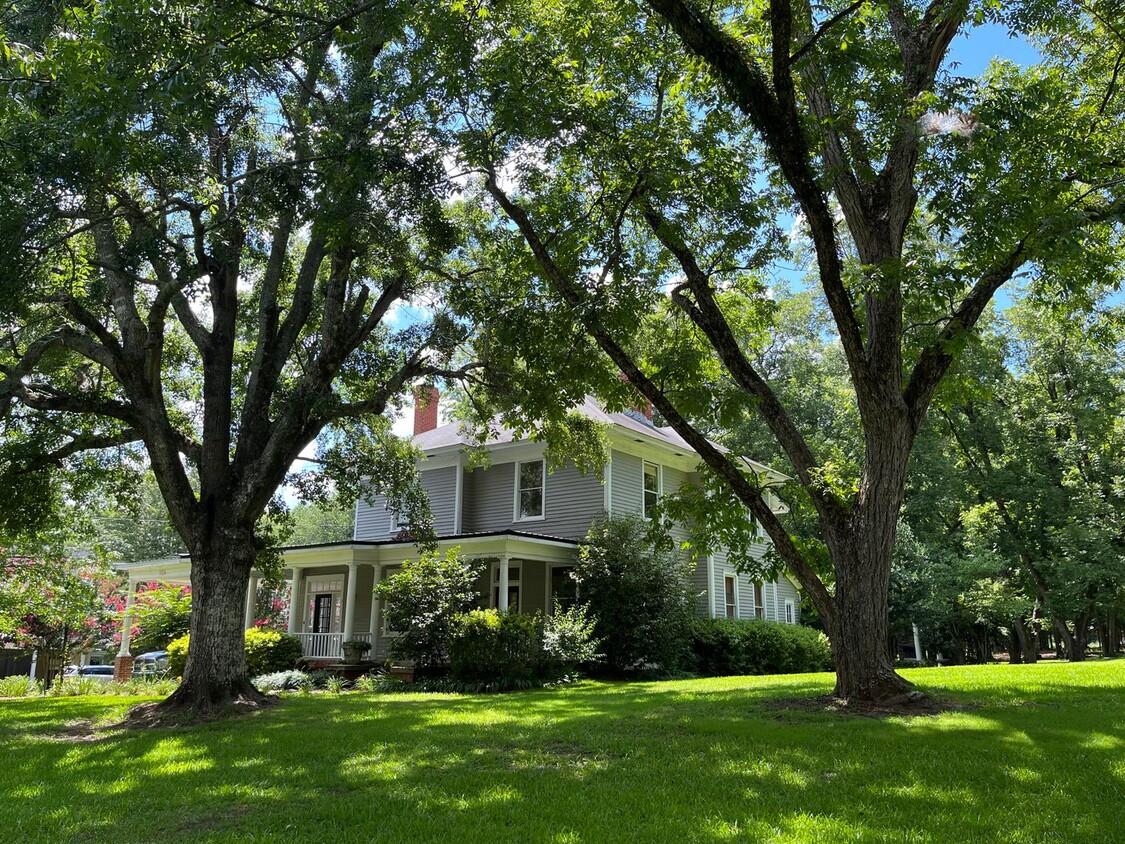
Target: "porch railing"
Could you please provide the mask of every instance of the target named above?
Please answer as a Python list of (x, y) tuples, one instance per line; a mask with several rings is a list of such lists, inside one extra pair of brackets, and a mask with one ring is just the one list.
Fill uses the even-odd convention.
[[(301, 642), (303, 656), (314, 659), (342, 659), (342, 643), (344, 638), (342, 633), (297, 633), (295, 634)], [(370, 633), (354, 633), (351, 639), (370, 642), (371, 638)]]

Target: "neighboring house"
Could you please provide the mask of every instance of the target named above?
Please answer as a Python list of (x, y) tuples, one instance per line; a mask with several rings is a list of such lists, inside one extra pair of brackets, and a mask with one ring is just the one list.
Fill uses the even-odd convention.
[[(649, 514), (664, 496), (697, 479), (698, 456), (673, 429), (654, 425), (649, 411), (607, 412), (589, 398), (578, 411), (607, 426), (611, 454), (603, 476), (582, 475), (570, 464), (548, 475), (543, 444), (515, 439), (505, 430), (485, 444), (492, 461), (487, 468), (468, 468), (466, 452), (470, 444), (456, 424), (437, 425), (437, 391), (415, 406), (414, 445), (425, 455), (419, 467), (421, 483), (429, 496), (440, 550), (458, 546), (464, 556), (487, 561), (478, 584), (481, 606), (546, 613), (574, 598), (574, 582), (570, 578), (580, 543), (598, 515)], [(370, 503), (357, 503), (353, 541), (285, 549), (283, 562), (291, 580), (293, 603), (303, 610), (290, 614), (289, 630), (301, 638), (307, 657), (338, 659), (342, 640), (370, 640), (376, 659), (384, 654), (388, 633), (381, 627), (379, 602), (373, 596), (374, 585), (419, 553), (381, 497)], [(795, 624), (799, 619), (797, 590), (786, 577), (761, 584), (736, 571), (722, 550), (695, 558), (692, 580), (700, 595), (697, 611), (701, 617), (762, 618)], [(178, 558), (123, 566), (133, 583), (153, 580), (186, 581), (191, 563)], [(674, 539), (685, 540), (689, 533), (680, 525), (673, 529)], [(754, 464), (757, 471), (784, 477), (762, 465)], [(764, 539), (755, 553), (759, 556), (769, 548)], [(255, 620), (248, 600), (247, 627)]]

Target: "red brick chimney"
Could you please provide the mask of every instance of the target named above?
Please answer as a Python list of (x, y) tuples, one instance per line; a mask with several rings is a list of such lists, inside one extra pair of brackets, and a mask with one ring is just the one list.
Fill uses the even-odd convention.
[[(652, 403), (646, 398), (638, 393), (637, 396), (637, 403), (632, 409), (650, 422), (653, 422), (654, 410)], [(630, 378), (624, 373), (619, 373), (619, 379), (624, 382), (628, 383)]]
[(414, 436), (433, 430), (437, 427), (438, 419), (438, 410), (440, 394), (437, 388), (432, 386), (417, 386), (414, 391)]

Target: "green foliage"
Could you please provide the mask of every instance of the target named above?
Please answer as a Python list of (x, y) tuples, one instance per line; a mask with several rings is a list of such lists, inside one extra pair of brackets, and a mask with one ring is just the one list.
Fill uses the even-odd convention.
[(25, 675), (14, 675), (0, 678), (0, 698), (14, 698), (38, 696), (43, 694), (43, 686), (42, 682)]
[(331, 675), (324, 679), (324, 690), (331, 694), (339, 694), (343, 692), (346, 686), (346, 681), (341, 677), (337, 675)]
[(69, 677), (53, 684), (47, 689), (47, 694), (57, 697), (124, 696), (166, 697), (180, 685), (176, 678), (134, 678), (124, 682), (111, 681), (107, 682), (90, 677)]
[[(244, 652), (249, 675), (253, 677), (292, 670), (302, 655), (301, 645), (298, 637), (288, 634), (262, 628), (250, 628), (245, 633)], [(186, 664), (191, 635), (184, 635), (168, 644), (169, 673), (175, 677), (182, 677)]]
[(337, 502), (330, 499), (322, 503), (300, 504), (291, 509), (292, 531), (287, 540), (287, 544), (299, 546), (350, 540), (353, 536), (355, 515), (354, 509), (345, 502)]
[(507, 688), (534, 678), (540, 669), (540, 623), (538, 618), (516, 612), (502, 612), (492, 609), (478, 609), (454, 615), (450, 626), (448, 654), (452, 677), (459, 682), (484, 684), (498, 689)]
[(799, 673), (830, 670), (833, 664), (830, 646), (824, 634), (806, 627), (762, 620), (707, 619), (695, 621), (692, 626), (692, 650), (696, 660), (696, 669), (701, 675), (712, 676)]
[(470, 609), (477, 599), (476, 580), (481, 567), (480, 562), (464, 560), (458, 547), (441, 556), (435, 553), (422, 555), (418, 559), (405, 561), (400, 570), (377, 585), (375, 591), (384, 602), (383, 616), (388, 629), (397, 633), (388, 643), (388, 652), (391, 658), (413, 660), (421, 670), (432, 669), (446, 662), (452, 620), (454, 616)]
[(162, 650), (173, 640), (186, 634), (190, 627), (191, 597), (189, 588), (177, 585), (159, 584), (154, 588), (139, 592), (134, 602), (133, 609), (134, 630), (130, 645), (133, 654)]
[(669, 537), (656, 526), (637, 516), (613, 517), (603, 516), (594, 521), (580, 550), (574, 576), (578, 586), (579, 600), (594, 621), (594, 633), (605, 655), (605, 664), (610, 671), (621, 672), (627, 669), (652, 666), (671, 671), (680, 666), (686, 654), (694, 610), (695, 596), (688, 585), (691, 563), (674, 548)]
[(303, 654), (299, 638), (290, 634), (259, 628), (251, 628), (245, 632), (245, 654), (248, 672), (252, 677), (264, 674), (292, 669)]
[(574, 671), (581, 666), (591, 664), (600, 659), (599, 642), (595, 637), (596, 621), (591, 618), (588, 605), (577, 604), (566, 609), (558, 609), (544, 620), (542, 634), (542, 648), (545, 660), (551, 665), (552, 673), (558, 675)]
[(0, 639), (42, 649), (66, 663), (70, 651), (111, 645), (117, 627), (116, 608), (121, 602), (120, 577), (101, 558), (79, 559), (57, 557), (36, 559), (5, 554), (0, 559)]
[(297, 691), (312, 684), (313, 680), (308, 673), (294, 669), (264, 674), (252, 678), (253, 685), (261, 692), (278, 691)]
[(190, 638), (190, 635), (186, 634), (170, 642), (167, 646), (169, 665), (169, 674), (174, 677), (182, 677), (185, 669)]

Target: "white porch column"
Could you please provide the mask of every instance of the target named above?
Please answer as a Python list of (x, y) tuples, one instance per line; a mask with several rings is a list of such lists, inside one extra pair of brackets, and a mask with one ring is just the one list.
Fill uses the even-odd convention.
[(260, 578), (256, 575), (251, 575), (248, 586), (245, 608), (244, 623), (243, 629), (245, 630), (254, 626), (258, 584)]
[(288, 633), (293, 634), (299, 632), (300, 620), (303, 615), (303, 603), (301, 595), (303, 584), (303, 569), (293, 566), (290, 587), (290, 600), (288, 614)]
[(923, 653), (921, 643), (919, 628), (917, 624), (912, 624), (912, 628), (914, 644), (916, 655), (916, 659), (920, 664), (923, 660)]
[(347, 641), (353, 638), (355, 615), (355, 608), (357, 585), (357, 564), (353, 562), (348, 565), (345, 605), (343, 609), (343, 640)]
[(130, 650), (131, 641), (132, 613), (137, 584), (129, 580), (127, 587), (126, 602), (123, 616), (121, 642), (117, 656), (122, 657), (127, 657), (131, 655)]
[(377, 564), (372, 566), (373, 570), (373, 587), (371, 600), (370, 617), (371, 657), (374, 658), (376, 653), (376, 645), (380, 627), (380, 604), (374, 589), (382, 580), (383, 572), (383, 567)]
[(509, 559), (507, 555), (501, 555), (499, 563), (499, 592), (497, 604), (497, 608), (501, 611), (507, 611), (508, 607), (509, 579)]

